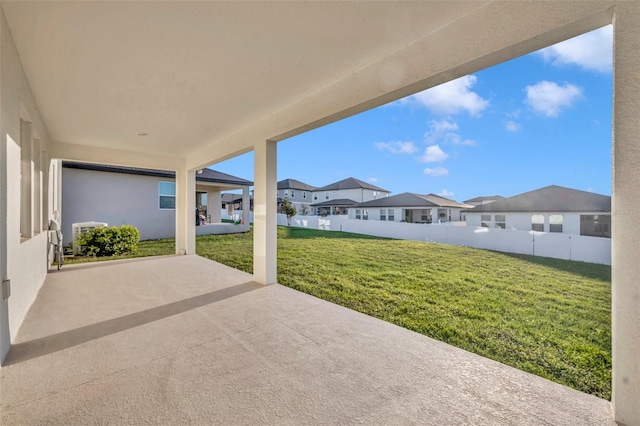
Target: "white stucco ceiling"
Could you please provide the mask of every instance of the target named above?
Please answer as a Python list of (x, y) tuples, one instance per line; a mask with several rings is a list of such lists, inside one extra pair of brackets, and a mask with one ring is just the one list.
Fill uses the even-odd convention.
[[(335, 119), (331, 114), (349, 115), (370, 98), (393, 92), (422, 77), (432, 76), (453, 64), (447, 57), (461, 56), (458, 65), (488, 54), (473, 46), (490, 45), (492, 32), (503, 31), (486, 17), (497, 14), (487, 10), (494, 2), (156, 2), (2, 2), (2, 7), (50, 138), (55, 142), (188, 158), (191, 165), (208, 162), (225, 154), (249, 150), (257, 138), (277, 138)], [(372, 64), (377, 64), (377, 79), (365, 83), (374, 90), (354, 92)], [(474, 23), (487, 26), (488, 41), (474, 40), (473, 32), (465, 29)], [(404, 65), (385, 67), (383, 60), (404, 53)], [(505, 8), (510, 17), (529, 12), (526, 5), (521, 12), (512, 6)], [(460, 75), (466, 70), (460, 68), (438, 78), (442, 81)], [(459, 39), (459, 48), (450, 49), (452, 38)], [(417, 45), (417, 41), (432, 37), (430, 44)], [(498, 33), (493, 38), (504, 39), (505, 45), (512, 41)], [(564, 13), (572, 13), (570, 6), (558, 7)], [(421, 60), (409, 64), (418, 52)], [(512, 29), (520, 24), (516, 22), (506, 26)], [(446, 44), (449, 52), (437, 50)], [(137, 136), (138, 131), (149, 134), (145, 137)]]

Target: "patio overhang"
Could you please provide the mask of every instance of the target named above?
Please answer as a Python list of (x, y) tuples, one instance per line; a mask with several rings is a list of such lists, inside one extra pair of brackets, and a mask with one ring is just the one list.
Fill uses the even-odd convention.
[[(255, 154), (255, 206), (254, 279), (263, 285), (276, 282), (276, 142), (527, 53), (605, 25), (614, 23), (614, 140), (613, 253), (613, 402), (616, 421), (640, 425), (640, 361), (640, 319), (637, 314), (640, 292), (637, 236), (640, 229), (635, 212), (640, 211), (640, 186), (637, 107), (640, 103), (640, 60), (636, 49), (640, 34), (640, 3), (620, 1), (574, 1), (522, 2), (498, 1), (414, 2), (42, 2), (1, 1), (2, 57), (15, 58), (29, 83), (21, 87), (4, 87), (0, 97), (19, 97), (23, 108), (3, 108), (3, 120), (18, 117), (18, 111), (34, 119), (34, 126), (48, 133), (46, 152), (50, 158), (172, 170), (176, 171), (176, 253), (195, 253), (195, 226), (191, 209), (195, 202), (195, 172), (204, 167), (253, 150)], [(31, 89), (33, 97), (21, 97)]]

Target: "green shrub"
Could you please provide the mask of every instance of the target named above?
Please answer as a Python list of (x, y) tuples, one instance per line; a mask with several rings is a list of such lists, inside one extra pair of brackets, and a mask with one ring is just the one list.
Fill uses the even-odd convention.
[(110, 256), (136, 252), (137, 245), (140, 240), (140, 233), (136, 227), (129, 225), (123, 225), (118, 227), (114, 226), (110, 227), (97, 227), (79, 236), (78, 243), (81, 247), (81, 254), (91, 256)]

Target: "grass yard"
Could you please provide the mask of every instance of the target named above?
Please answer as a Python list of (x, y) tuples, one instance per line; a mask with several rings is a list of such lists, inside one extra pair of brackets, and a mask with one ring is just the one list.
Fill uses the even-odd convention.
[[(278, 227), (278, 282), (282, 284), (415, 331), (475, 353), (606, 399), (611, 397), (611, 290), (609, 266), (502, 253), (429, 243), (386, 239), (354, 234)], [(252, 233), (197, 237), (197, 254), (250, 273), (252, 269)], [(173, 252), (173, 240), (141, 242), (139, 253), (168, 254)]]

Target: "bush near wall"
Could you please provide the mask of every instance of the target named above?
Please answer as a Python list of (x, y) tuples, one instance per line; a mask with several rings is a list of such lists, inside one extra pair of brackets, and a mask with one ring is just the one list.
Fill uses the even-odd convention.
[(81, 247), (81, 254), (89, 256), (109, 256), (118, 255), (135, 252), (140, 239), (140, 234), (138, 229), (131, 225), (123, 225), (118, 227), (114, 226), (110, 227), (97, 227), (79, 236), (78, 243)]

